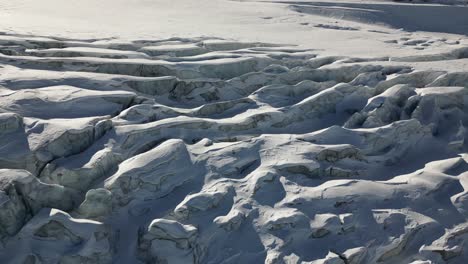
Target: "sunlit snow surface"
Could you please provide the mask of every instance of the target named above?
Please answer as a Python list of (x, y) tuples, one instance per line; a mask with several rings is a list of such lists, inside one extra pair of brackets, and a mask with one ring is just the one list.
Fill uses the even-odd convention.
[[(322, 50), (293, 45), (290, 40), (281, 43), (226, 40), (220, 37), (181, 37), (126, 40), (115, 38), (73, 38), (5, 33), (0, 36), (0, 263), (289, 263), (337, 264), (380, 263), (466, 263), (468, 259), (468, 142), (468, 51), (464, 36), (452, 35), (442, 38), (433, 33), (409, 33), (402, 31), (396, 35), (365, 31), (370, 34), (387, 35), (379, 47), (394, 47), (368, 56), (328, 55)], [(339, 22), (310, 25), (318, 34), (363, 31), (352, 24)], [(329, 48), (336, 53), (344, 52), (335, 41)], [(300, 12), (313, 13), (310, 4)], [(366, 47), (354, 47), (363, 55)], [(287, 8), (297, 8), (298, 2)]]

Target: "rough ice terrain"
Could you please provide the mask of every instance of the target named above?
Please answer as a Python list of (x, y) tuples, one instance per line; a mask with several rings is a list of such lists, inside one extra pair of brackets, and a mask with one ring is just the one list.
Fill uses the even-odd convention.
[[(331, 264), (402, 263), (423, 264), (438, 263), (468, 264), (468, 50), (468, 42), (464, 34), (468, 34), (468, 8), (455, 5), (414, 5), (379, 3), (338, 2), (327, 8), (332, 2), (275, 2), (265, 4), (265, 9), (285, 8), (300, 17), (290, 31), (297, 33), (306, 27), (317, 35), (347, 33), (332, 38), (379, 37), (362, 40), (368, 44), (379, 42), (379, 46), (344, 48), (330, 39), (330, 50), (322, 50), (326, 42), (302, 43), (273, 42), (279, 36), (267, 35), (264, 41), (227, 40), (227, 35), (218, 37), (202, 36), (124, 39), (114, 38), (82, 38), (46, 36), (31, 23), (33, 34), (5, 32), (0, 35), (0, 263), (28, 264), (71, 263), (206, 263)], [(447, 20), (440, 24), (423, 16), (412, 25), (402, 18), (415, 10), (431, 14), (439, 10), (452, 11), (455, 24)], [(10, 5), (14, 13), (1, 14), (15, 21), (32, 6)], [(403, 13), (398, 20), (390, 21), (399, 5)], [(377, 31), (371, 21), (384, 23)], [(0, 1), (7, 11), (11, 1)], [(301, 20), (322, 21), (315, 25)], [(260, 17), (268, 22), (278, 17)]]

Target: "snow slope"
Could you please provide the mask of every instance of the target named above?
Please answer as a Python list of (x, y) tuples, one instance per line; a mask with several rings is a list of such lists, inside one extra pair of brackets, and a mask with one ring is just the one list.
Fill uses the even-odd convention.
[[(0, 0), (0, 90), (0, 263), (345, 263), (466, 263), (468, 256), (468, 205), (467, 200), (468, 176), (468, 53), (465, 6), (419, 5), (378, 1), (266, 2), (203, 1), (81, 1), (66, 3), (62, 1)], [(454, 19), (435, 23), (434, 11)]]

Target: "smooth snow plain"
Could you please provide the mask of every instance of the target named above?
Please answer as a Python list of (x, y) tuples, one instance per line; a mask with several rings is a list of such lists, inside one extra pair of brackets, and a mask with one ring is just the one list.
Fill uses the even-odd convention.
[(236, 1), (140, 0), (66, 1), (0, 0), (0, 189), (0, 263), (225, 263), (325, 264), (408, 263), (468, 263), (468, 86), (468, 8), (465, 1), (433, 1), (410, 3), (379, 1)]

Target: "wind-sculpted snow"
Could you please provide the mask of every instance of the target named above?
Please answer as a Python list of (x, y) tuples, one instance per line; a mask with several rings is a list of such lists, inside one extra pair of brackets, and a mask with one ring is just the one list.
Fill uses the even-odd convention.
[(452, 52), (411, 57), (365, 59), (320, 55), (311, 50), (261, 43), (244, 43), (214, 39), (168, 39), (156, 41), (72, 40), (0, 35), (0, 263), (327, 263), (348, 264), (371, 263), (465, 263), (468, 258), (468, 142), (468, 71), (418, 70), (415, 63), (454, 61), (466, 59), (466, 49), (461, 48)]
[[(468, 32), (466, 10), (467, 12), (466, 1), (454, 1), (448, 0), (444, 1), (434, 0), (395, 0), (392, 2), (400, 2), (400, 4), (389, 4), (385, 1), (367, 2), (330, 2), (324, 1), (320, 2), (302, 1), (279, 1), (277, 2), (291, 4), (291, 9), (297, 12), (331, 17), (365, 23), (371, 23), (384, 24), (396, 28), (401, 28), (407, 31), (416, 31), (445, 32), (457, 34), (465, 34)], [(401, 2), (407, 2), (416, 3), (413, 5), (409, 5), (401, 4)], [(354, 30), (351, 28), (346, 28), (343, 30)], [(422, 2), (426, 4), (420, 5), (416, 4)], [(452, 19), (443, 19), (448, 17)], [(437, 3), (442, 5), (435, 5)]]

